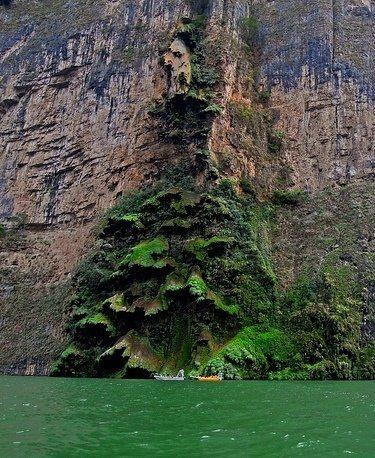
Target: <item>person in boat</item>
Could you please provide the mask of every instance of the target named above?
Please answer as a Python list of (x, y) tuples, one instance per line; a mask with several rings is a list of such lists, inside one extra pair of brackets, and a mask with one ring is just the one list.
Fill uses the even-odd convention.
[(177, 375), (177, 377), (184, 378), (184, 369), (183, 369), (179, 370), (179, 371)]

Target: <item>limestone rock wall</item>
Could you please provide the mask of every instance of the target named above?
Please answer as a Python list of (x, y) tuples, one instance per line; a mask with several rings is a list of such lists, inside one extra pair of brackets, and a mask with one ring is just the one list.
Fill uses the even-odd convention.
[(262, 23), (264, 34), (262, 38), (263, 48), (261, 71), (264, 83), (272, 92), (272, 106), (278, 111), (278, 128), (286, 133), (285, 155), (293, 170), (293, 179), (295, 186), (311, 191), (340, 186), (358, 180), (370, 180), (374, 179), (375, 163), (374, 133), (375, 123), (374, 111), (375, 93), (374, 66), (375, 36), (375, 2), (367, 0), (337, 0), (308, 2), (299, 0), (260, 2), (256, 9)]
[[(64, 16), (70, 14), (63, 6), (52, 12), (54, 20), (47, 16), (50, 28), (28, 10), (28, 2), (14, 2), (11, 8), (2, 13), (10, 27), (21, 12), (31, 16), (28, 26), (11, 30), (3, 46), (1, 95), (2, 103), (1, 141), (2, 179), (1, 184), (2, 200), (1, 213), (3, 218), (22, 213), (27, 215), (28, 223), (36, 225), (66, 224), (72, 226), (88, 220), (110, 204), (116, 194), (126, 188), (134, 187), (154, 169), (153, 162), (163, 160), (163, 153), (156, 144), (158, 137), (145, 113), (153, 98), (163, 92), (163, 82), (159, 81), (158, 48), (168, 41), (168, 34), (185, 11), (179, 2), (172, 4), (163, 1), (127, 2), (77, 2), (76, 6), (83, 16), (90, 14), (85, 24), (80, 25)], [(55, 20), (65, 23), (60, 35), (55, 35)]]
[[(46, 3), (14, 0), (9, 8), (0, 7), (0, 223), (11, 231), (11, 237), (0, 242), (0, 345), (6, 349), (0, 357), (0, 368), (19, 361), (38, 361), (35, 371), (43, 373), (43, 362), (53, 357), (63, 341), (62, 298), (48, 302), (51, 325), (45, 324), (45, 302), (39, 299), (69, 280), (72, 270), (92, 242), (90, 232), (97, 218), (125, 191), (154, 181), (164, 167), (194, 153), (194, 147), (160, 139), (160, 123), (148, 114), (149, 108), (169, 94), (171, 87), (161, 61), (182, 18), (191, 15), (192, 8), (207, 15), (211, 60), (222, 72), (215, 98), (222, 110), (213, 123), (209, 143), (213, 158), (223, 175), (252, 177), (268, 195), (280, 184), (280, 169), (283, 176), (283, 185), (315, 192), (373, 179), (375, 167), (374, 138), (374, 37), (375, 2), (371, 0), (234, 0), (195, 0), (73, 0), (69, 7), (61, 0)], [(255, 124), (256, 142), (238, 141), (244, 127), (236, 123), (233, 108), (237, 104), (270, 113), (272, 129), (283, 134), (283, 146), (276, 156), (269, 151), (263, 116)], [(243, 50), (243, 19), (254, 17), (260, 24), (245, 54)], [(270, 92), (270, 99), (259, 103), (257, 96)]]

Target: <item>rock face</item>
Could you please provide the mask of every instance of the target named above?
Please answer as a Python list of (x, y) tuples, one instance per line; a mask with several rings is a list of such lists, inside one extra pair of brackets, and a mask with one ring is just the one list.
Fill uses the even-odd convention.
[(272, 89), (272, 104), (280, 112), (279, 127), (288, 134), (288, 161), (292, 164), (294, 184), (312, 191), (339, 186), (358, 180), (372, 180), (374, 175), (374, 141), (372, 133), (374, 128), (374, 31), (374, 2), (358, 0), (354, 1), (342, 0), (306, 2), (296, 0), (292, 5), (286, 1), (265, 2), (259, 5), (258, 10), (266, 31), (263, 38), (262, 73), (268, 88)]
[[(351, 206), (359, 209), (361, 224), (349, 251), (340, 262), (358, 266), (358, 253), (367, 252), (361, 271), (372, 267), (373, 210), (369, 203), (375, 167), (374, 136), (374, 37), (375, 2), (367, 0), (268, 1), (224, 0), (199, 1), (167, 0), (72, 1), (69, 10), (61, 0), (53, 1), (47, 11), (44, 3), (15, 0), (8, 7), (0, 6), (1, 33), (0, 44), (0, 221), (5, 229), (0, 242), (0, 340), (1, 344), (0, 367), (5, 372), (47, 373), (48, 365), (64, 345), (64, 303), (72, 271), (93, 242), (92, 229), (98, 219), (124, 192), (155, 182), (162, 171), (184, 159), (197, 161), (197, 154), (207, 148), (218, 177), (251, 178), (264, 200), (277, 188), (299, 188), (319, 197), (330, 190), (338, 197), (344, 188)], [(216, 68), (219, 77), (205, 106), (207, 131), (198, 138), (189, 136), (187, 127), (170, 129), (169, 120), (152, 115), (153, 108), (177, 95), (186, 95), (191, 87), (195, 63), (183, 35), (192, 15), (206, 15), (206, 64)], [(314, 212), (328, 212), (336, 198), (315, 198), (297, 211), (295, 227), (283, 211), (279, 214), (280, 232), (275, 235), (274, 261), (283, 285), (291, 284), (306, 268), (317, 268), (334, 244), (322, 243), (317, 255), (305, 260), (300, 255), (301, 243), (307, 236), (313, 248), (322, 235), (312, 222), (321, 221)], [(372, 336), (373, 279), (357, 278), (367, 290), (364, 336)], [(324, 221), (342, 228), (359, 220), (347, 217), (345, 207)], [(336, 242), (341, 245), (345, 239), (340, 231)], [(205, 170), (197, 181), (208, 178)], [(288, 251), (277, 248), (288, 245)]]
[(164, 57), (164, 63), (169, 72), (170, 81), (170, 85), (168, 93), (169, 98), (179, 94), (186, 94), (191, 83), (191, 60), (190, 51), (184, 42), (180, 38), (174, 39)]

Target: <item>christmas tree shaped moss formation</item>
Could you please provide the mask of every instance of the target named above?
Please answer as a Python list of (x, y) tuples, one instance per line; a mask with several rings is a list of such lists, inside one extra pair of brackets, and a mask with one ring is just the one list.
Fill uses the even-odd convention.
[(81, 266), (76, 275), (76, 295), (73, 301), (69, 326), (72, 343), (55, 365), (55, 372), (64, 375), (100, 375), (145, 376), (155, 371), (172, 370), (182, 367), (203, 371), (205, 367), (212, 367), (210, 360), (214, 354), (228, 343), (246, 325), (263, 323), (266, 316), (268, 321), (273, 315), (274, 299), (274, 275), (256, 235), (256, 214), (252, 197), (238, 197), (229, 181), (223, 181), (209, 192), (192, 187), (184, 189), (160, 184), (153, 190), (130, 195), (111, 212), (100, 234), (94, 251)]
[(255, 201), (253, 193), (238, 196), (231, 181), (223, 180), (210, 188), (201, 189), (188, 183), (179, 187), (174, 185), (174, 181), (163, 180), (152, 188), (129, 195), (111, 211), (100, 230), (95, 249), (79, 268), (75, 277), (75, 296), (71, 303), (69, 327), (70, 343), (52, 369), (55, 375), (148, 377), (155, 372), (175, 372), (182, 367), (194, 374), (223, 372), (226, 378), (270, 378), (274, 379), (373, 378), (375, 374), (373, 343), (361, 348), (361, 304), (352, 270), (327, 264), (321, 272), (302, 278), (285, 291), (278, 286), (269, 259), (267, 230), (270, 226), (270, 217), (279, 209), (273, 200), (262, 204)]

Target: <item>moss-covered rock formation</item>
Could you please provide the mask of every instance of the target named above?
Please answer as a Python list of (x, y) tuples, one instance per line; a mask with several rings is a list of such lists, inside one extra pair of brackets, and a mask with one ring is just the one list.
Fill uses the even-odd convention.
[(167, 50), (161, 57), (161, 61), (169, 86), (168, 92), (163, 99), (156, 102), (149, 110), (150, 115), (160, 120), (162, 127), (159, 135), (163, 140), (186, 145), (192, 142), (202, 148), (206, 147), (211, 125), (215, 115), (221, 113), (221, 108), (216, 102), (215, 87), (219, 80), (219, 73), (217, 68), (210, 63), (207, 57), (207, 49), (205, 29), (208, 18), (203, 12), (204, 8), (192, 5), (199, 14), (193, 14), (191, 18), (183, 18), (172, 38), (170, 45)]
[[(75, 278), (76, 294), (71, 304), (69, 328), (71, 343), (54, 366), (54, 374), (75, 375), (144, 377), (158, 371), (172, 372), (182, 367), (194, 374), (223, 372), (227, 378), (296, 378), (301, 379), (374, 377), (373, 346), (361, 351), (361, 336), (362, 312), (359, 292), (352, 286), (350, 269), (337, 269), (327, 264), (316, 276), (301, 280), (288, 289), (280, 289), (271, 265), (267, 235), (278, 206), (274, 200), (261, 204), (255, 201), (253, 193), (238, 195), (231, 181), (225, 180), (204, 189), (188, 183), (181, 187), (166, 178), (153, 187), (127, 196), (111, 211), (99, 232), (96, 248), (80, 267)], [(285, 205), (297, 205), (294, 200)]]
[[(255, 208), (251, 197), (237, 197), (230, 182), (225, 181), (208, 191), (193, 186), (182, 188), (163, 182), (154, 188), (129, 195), (109, 215), (99, 235), (96, 249), (76, 273), (76, 296), (73, 301), (69, 329), (73, 343), (62, 355), (56, 366), (56, 372), (63, 374), (88, 374), (97, 375), (110, 374), (143, 375), (145, 371), (172, 370), (182, 366), (197, 370), (203, 369), (216, 350), (224, 346), (244, 326), (272, 319), (275, 300), (274, 277), (266, 255), (257, 241)], [(132, 348), (143, 349), (136, 359)]]

